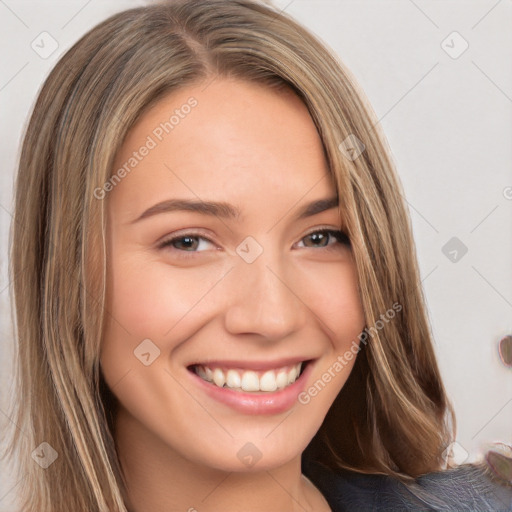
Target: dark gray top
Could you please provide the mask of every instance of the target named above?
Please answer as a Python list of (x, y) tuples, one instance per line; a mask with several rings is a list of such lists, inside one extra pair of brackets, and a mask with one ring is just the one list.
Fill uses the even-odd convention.
[(419, 477), (414, 485), (407, 485), (390, 476), (361, 474), (344, 470), (333, 472), (316, 463), (312, 463), (307, 467), (303, 467), (303, 472), (323, 493), (333, 512), (398, 511), (472, 511), (512, 512), (512, 486), (505, 484), (501, 485), (483, 469), (477, 466), (465, 465), (449, 470), (429, 474)]

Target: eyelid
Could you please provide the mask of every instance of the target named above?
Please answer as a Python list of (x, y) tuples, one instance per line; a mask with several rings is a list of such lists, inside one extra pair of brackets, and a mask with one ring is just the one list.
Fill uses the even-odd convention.
[(344, 229), (338, 226), (333, 226), (325, 225), (327, 226), (323, 226), (315, 227), (308, 231), (302, 238), (316, 232), (328, 231), (339, 232), (346, 234)]

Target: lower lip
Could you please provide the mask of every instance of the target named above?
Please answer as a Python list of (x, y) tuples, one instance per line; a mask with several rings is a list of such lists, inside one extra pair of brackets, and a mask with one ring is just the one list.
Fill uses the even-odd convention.
[(200, 388), (208, 395), (219, 402), (223, 403), (240, 412), (251, 415), (278, 414), (289, 410), (297, 401), (297, 397), (303, 390), (308, 378), (311, 373), (313, 364), (309, 361), (299, 378), (292, 384), (283, 389), (273, 392), (258, 392), (250, 393), (232, 390), (228, 388), (221, 388), (204, 380), (192, 371), (188, 369), (188, 372)]

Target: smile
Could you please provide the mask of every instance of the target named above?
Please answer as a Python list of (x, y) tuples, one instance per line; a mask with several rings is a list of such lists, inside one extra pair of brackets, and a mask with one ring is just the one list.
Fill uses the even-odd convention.
[(262, 371), (245, 370), (232, 368), (227, 368), (211, 367), (204, 365), (194, 365), (193, 370), (200, 378), (221, 388), (228, 388), (235, 391), (256, 392), (272, 392), (283, 389), (295, 382), (300, 375), (302, 366), (302, 361), (293, 365), (284, 366), (279, 368)]
[(254, 415), (278, 414), (287, 411), (297, 404), (297, 396), (304, 388), (310, 377), (315, 365), (312, 359), (296, 360), (271, 363), (241, 362), (222, 362), (198, 363), (187, 366), (188, 374), (191, 379), (191, 383), (199, 392), (203, 393), (211, 399), (243, 414)]

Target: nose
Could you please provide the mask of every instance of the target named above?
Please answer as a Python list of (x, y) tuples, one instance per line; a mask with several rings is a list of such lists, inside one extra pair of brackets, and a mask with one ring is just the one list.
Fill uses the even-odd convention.
[(289, 267), (285, 273), (284, 265), (277, 262), (278, 258), (265, 257), (265, 253), (252, 263), (247, 263), (241, 260), (231, 274), (230, 285), (227, 302), (228, 306), (225, 315), (225, 328), (234, 335), (245, 334), (252, 334), (261, 336), (270, 341), (276, 341), (292, 334), (300, 329), (306, 321), (308, 310), (300, 294), (299, 283), (291, 277), (292, 271)]

